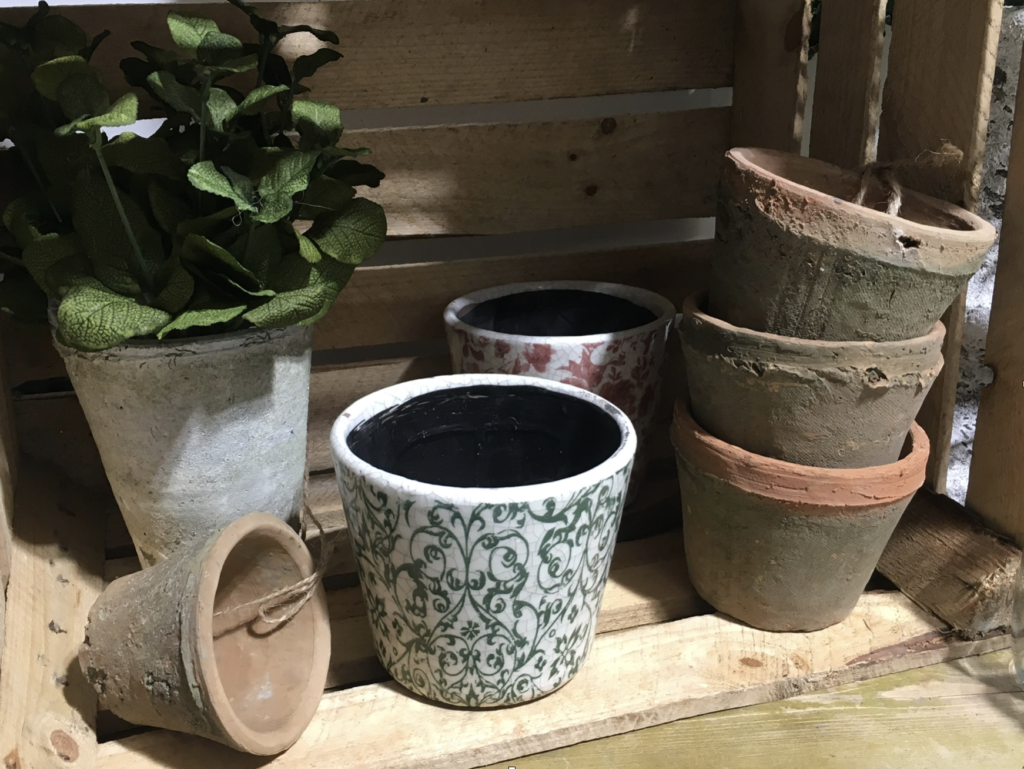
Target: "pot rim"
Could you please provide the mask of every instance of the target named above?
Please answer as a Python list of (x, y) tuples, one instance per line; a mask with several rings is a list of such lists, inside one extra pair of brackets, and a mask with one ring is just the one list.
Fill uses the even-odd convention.
[(914, 421), (909, 432), (910, 450), (902, 458), (891, 464), (862, 468), (829, 468), (801, 465), (752, 453), (714, 437), (701, 428), (693, 418), (687, 401), (680, 397), (675, 405), (671, 439), (678, 457), (702, 473), (721, 480), (743, 491), (768, 499), (813, 508), (825, 509), (827, 514), (849, 514), (852, 508), (876, 508), (889, 505), (913, 494), (924, 484), (930, 445), (923, 428)]
[[(443, 315), (446, 326), (477, 336), (484, 335), (490, 338), (521, 344), (582, 344), (614, 341), (649, 332), (670, 325), (676, 316), (676, 309), (673, 303), (659, 294), (645, 289), (615, 283), (575, 280), (561, 280), (505, 284), (471, 292), (452, 301), (446, 306)], [(471, 307), (486, 301), (513, 294), (534, 292), (544, 290), (578, 290), (605, 294), (627, 300), (654, 313), (657, 318), (646, 324), (616, 332), (571, 336), (543, 336), (514, 334), (492, 331), (468, 324), (461, 320), (461, 315)]]
[(53, 345), (63, 359), (77, 357), (87, 360), (136, 360), (175, 355), (197, 355), (221, 352), (262, 343), (269, 343), (291, 337), (300, 338), (305, 335), (311, 345), (313, 326), (288, 326), (273, 328), (252, 328), (220, 334), (198, 336), (169, 340), (127, 340), (118, 346), (97, 351), (84, 351), (64, 345), (57, 337), (57, 329), (51, 326), (51, 337)]
[[(265, 513), (252, 513), (234, 521), (217, 534), (201, 559), (197, 569), (199, 582), (194, 603), (191, 607), (195, 639), (183, 638), (182, 649), (195, 649), (194, 663), (200, 689), (210, 718), (227, 740), (246, 752), (258, 755), (275, 755), (285, 750), (297, 741), (313, 718), (320, 701), (329, 666), (331, 647), (328, 610), (323, 586), (319, 585), (307, 604), (313, 613), (313, 646), (307, 692), (319, 685), (317, 696), (305, 697), (279, 728), (264, 733), (251, 728), (241, 720), (232, 706), (220, 677), (213, 646), (213, 612), (222, 569), (227, 559), (241, 541), (254, 534), (267, 535), (276, 541), (293, 559), (304, 579), (316, 572), (312, 558), (302, 539), (284, 521)], [(183, 635), (187, 626), (183, 621)]]
[(737, 166), (777, 183), (789, 193), (813, 197), (818, 203), (837, 208), (845, 214), (874, 221), (891, 226), (920, 228), (924, 233), (947, 236), (954, 233), (964, 242), (976, 242), (980, 244), (995, 238), (996, 234), (994, 227), (984, 219), (956, 205), (903, 187), (902, 195), (916, 200), (933, 209), (968, 225), (971, 229), (959, 229), (924, 223), (899, 216), (895, 216), (839, 198), (813, 187), (807, 186), (770, 170), (758, 162), (758, 156), (784, 159), (810, 168), (829, 169), (843, 177), (858, 178), (853, 172), (823, 161), (777, 150), (747, 146), (732, 148), (726, 154)]
[[(419, 497), (442, 496), (457, 503), (473, 504), (502, 504), (514, 500), (545, 499), (562, 495), (567, 484), (585, 486), (598, 483), (620, 471), (633, 460), (637, 446), (636, 431), (629, 418), (617, 407), (602, 397), (581, 388), (546, 379), (504, 374), (457, 374), (410, 381), (385, 388), (362, 398), (351, 405), (335, 420), (330, 437), (332, 455), (336, 466), (343, 464), (359, 475), (370, 478), (376, 483)], [(539, 484), (494, 488), (445, 486), (418, 481), (383, 470), (356, 456), (348, 446), (347, 439), (354, 428), (384, 410), (422, 394), (474, 385), (523, 386), (554, 391), (595, 405), (613, 418), (619, 427), (621, 436), (620, 444), (612, 455), (599, 464), (577, 475)]]
[(898, 353), (901, 358), (907, 357), (906, 347), (920, 344), (926, 351), (911, 357), (927, 357), (932, 349), (941, 360), (941, 347), (945, 334), (945, 325), (937, 320), (928, 334), (911, 339), (882, 341), (860, 340), (829, 341), (779, 335), (750, 329), (734, 325), (711, 315), (701, 308), (706, 305), (709, 289), (702, 289), (689, 295), (684, 301), (681, 315), (680, 334), (689, 322), (696, 321), (709, 325), (721, 332), (733, 335), (742, 340), (770, 342), (778, 353), (784, 355), (788, 354), (806, 357), (809, 352), (832, 356), (834, 361), (829, 365), (839, 366), (844, 364), (847, 357), (880, 358), (889, 358)]

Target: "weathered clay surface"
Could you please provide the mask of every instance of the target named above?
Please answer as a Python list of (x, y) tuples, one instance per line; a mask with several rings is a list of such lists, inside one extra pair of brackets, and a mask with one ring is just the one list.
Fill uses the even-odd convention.
[(825, 469), (800, 466), (754, 455), (718, 440), (699, 429), (681, 400), (676, 408), (672, 439), (676, 447), (684, 509), (684, 539), (690, 579), (701, 596), (717, 609), (757, 628), (773, 631), (813, 631), (840, 622), (853, 610), (906, 506), (923, 481), (929, 446), (924, 430), (914, 424), (904, 459), (886, 466), (863, 469)]
[(833, 341), (854, 340), (888, 341), (925, 336), (980, 265), (996, 234), (989, 223), (954, 205), (904, 189), (901, 216), (886, 215), (882, 190), (873, 188), (863, 207), (852, 203), (860, 184), (859, 175), (819, 161), (774, 151), (742, 148), (728, 152), (721, 182), (709, 305), (712, 314), (737, 326), (787, 336)]
[(853, 468), (883, 465), (897, 461), (914, 419), (943, 364), (941, 349), (945, 328), (937, 322), (927, 336), (901, 342), (824, 342), (780, 336), (741, 329), (703, 313), (704, 293), (687, 298), (680, 327), (693, 418), (714, 437), (755, 454), (804, 465), (833, 468)]
[(100, 702), (126, 721), (199, 735), (250, 753), (271, 755), (286, 749), (300, 736), (314, 714), (326, 680), (330, 649), (329, 619), (322, 585), (295, 617), (275, 629), (266, 627), (260, 620), (248, 621), (254, 610), (213, 616), (299, 581), (313, 572), (312, 560), (300, 538), (284, 522), (264, 514), (254, 514), (238, 520), (206, 541), (198, 542), (152, 568), (114, 581), (93, 605), (79, 658), (82, 670), (99, 695)]
[(64, 360), (95, 439), (111, 486), (144, 567), (153, 565), (194, 541), (202, 541), (231, 521), (254, 511), (268, 512), (297, 527), (304, 482), (312, 330), (306, 326), (283, 329), (241, 331), (236, 334), (163, 344), (133, 344), (97, 353), (83, 353), (55, 343)]

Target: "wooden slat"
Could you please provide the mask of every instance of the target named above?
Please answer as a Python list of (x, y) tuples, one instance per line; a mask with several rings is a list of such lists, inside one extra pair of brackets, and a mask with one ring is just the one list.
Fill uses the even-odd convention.
[[(440, 0), (428, 3), (405, 0), (339, 0), (325, 3), (260, 3), (260, 13), (288, 24), (306, 23), (337, 31), (344, 61), (322, 70), (311, 81), (314, 98), (332, 101), (345, 109), (484, 103), (726, 86), (732, 83), (734, 0), (519, 0), (514, 3), (493, 3), (482, 0)], [(253, 34), (244, 16), (224, 3), (196, 5), (169, 2), (62, 8), (58, 11), (93, 34), (107, 27), (115, 33), (98, 50), (94, 59), (110, 87), (124, 81), (116, 65), (124, 56), (137, 55), (128, 42), (140, 39), (163, 48), (172, 47), (163, 17), (169, 9), (214, 18), (223, 29), (250, 41)], [(308, 35), (297, 35), (279, 50), (288, 58), (307, 53), (319, 44)], [(32, 10), (0, 10), (0, 20), (23, 20)]]
[(731, 146), (753, 146), (796, 152), (800, 149), (807, 92), (806, 68), (811, 15), (810, 0), (738, 0), (737, 15)]
[[(894, 13), (891, 45), (880, 126), (878, 154), (879, 160), (912, 159), (939, 148), (948, 140), (964, 152), (962, 165), (947, 164), (939, 168), (909, 168), (901, 173), (901, 181), (909, 187), (974, 209), (977, 204), (1003, 0), (902, 0)], [(939, 492), (945, 491), (945, 472), (949, 461), (953, 405), (958, 376), (965, 296), (955, 302), (946, 318), (947, 340), (943, 350), (946, 367), (932, 388), (919, 420), (931, 439), (932, 451), (928, 468), (928, 486)]]
[[(992, 645), (949, 641), (945, 626), (898, 593), (866, 594), (846, 622), (816, 633), (782, 634), (761, 632), (717, 614), (600, 635), (579, 675), (563, 689), (526, 707), (477, 711), (440, 708), (406, 694), (396, 683), (377, 684), (326, 694), (310, 728), (293, 748), (275, 760), (275, 767), (357, 766), (361, 769), (463, 769), (710, 712), (763, 702), (975, 653)], [(174, 764), (228, 768), (257, 766), (254, 759), (199, 739), (156, 731), (100, 745), (101, 769), (144, 769)]]
[(878, 570), (919, 605), (937, 615), (967, 637), (976, 637), (1010, 625), (1014, 583), (1021, 560), (1021, 550), (997, 537), (969, 517), (959, 504), (946, 496), (923, 490), (917, 494), (904, 514), (878, 564)]
[(501, 257), (395, 266), (360, 268), (355, 274), (328, 315), (317, 324), (314, 342), (315, 350), (443, 338), (444, 330), (442, 312), (448, 302), (468, 292), (505, 283), (568, 279), (617, 282), (657, 291), (680, 306), (683, 299), (706, 284), (712, 244), (702, 241), (580, 253)]
[(881, 71), (886, 0), (830, 0), (822, 4), (814, 102), (814, 113), (811, 129), (810, 156), (849, 169), (857, 169), (874, 160), (881, 103)]
[[(995, 372), (994, 382), (982, 389), (973, 450), (967, 499), (967, 505), (995, 528), (1016, 537), (1018, 544), (1024, 543), (1024, 440), (1020, 426), (1024, 423), (1024, 353), (1021, 348), (1024, 328), (1024, 163), (1024, 119), (1013, 125), (1003, 222), (1000, 238), (999, 255), (984, 362)], [(1024, 89), (1018, 89), (1015, 109), (1018, 116), (1024, 115)]]
[(14, 411), (10, 387), (11, 380), (6, 362), (7, 338), (0, 328), (0, 661), (3, 653), (6, 619), (5, 595), (11, 572), (13, 552), (13, 522), (15, 493), (17, 488), (19, 468), (19, 452)]
[(4, 339), (4, 357), (8, 366), (10, 387), (14, 387), (26, 382), (67, 376), (66, 368), (60, 356), (52, 345), (50, 331), (47, 325), (14, 321), (5, 312), (0, 318), (0, 331)]
[(102, 589), (102, 507), (93, 504), (87, 491), (70, 483), (54, 468), (27, 459), (23, 462), (16, 504), (13, 568), (8, 593), (9, 599), (6, 636), (0, 680), (0, 758), (8, 769), (41, 769), (65, 767), (91, 768), (96, 760), (95, 694), (77, 666), (77, 652), (82, 643), (88, 610)]
[(730, 107), (706, 109), (550, 122), (455, 125), (354, 131), (347, 141), (373, 149), (372, 162), (388, 175), (379, 188), (365, 193), (385, 206), (390, 236), (492, 234), (547, 230), (621, 222), (713, 216), (715, 191), (723, 155), (729, 147)]

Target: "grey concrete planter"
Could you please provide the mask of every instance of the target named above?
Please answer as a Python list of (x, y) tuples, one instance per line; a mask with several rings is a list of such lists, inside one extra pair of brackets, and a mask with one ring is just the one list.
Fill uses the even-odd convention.
[(702, 311), (705, 293), (691, 295), (685, 302), (680, 327), (692, 413), (697, 423), (715, 437), (755, 454), (803, 465), (836, 468), (853, 468), (885, 465), (897, 460), (910, 427), (943, 365), (941, 350), (945, 329), (938, 321), (926, 336), (898, 342), (825, 342), (766, 334), (733, 326)]
[(303, 498), (312, 332), (308, 326), (266, 330), (254, 329), (231, 334), (160, 343), (133, 343), (101, 352), (85, 353), (54, 343), (62, 355), (97, 444), (109, 480), (144, 567), (151, 566), (197, 540), (202, 541), (232, 521), (254, 511), (266, 512), (297, 526)]
[(952, 204), (904, 189), (901, 216), (892, 216), (871, 206), (879, 205), (883, 194), (877, 188), (862, 207), (851, 202), (860, 187), (860, 176), (823, 162), (776, 151), (742, 148), (727, 152), (720, 189), (709, 306), (713, 315), (743, 328), (808, 339), (889, 341), (925, 336), (980, 266), (997, 233), (989, 223)]
[(772, 631), (813, 631), (838, 623), (852, 612), (907, 504), (924, 481), (929, 446), (926, 434), (914, 424), (902, 459), (886, 466), (860, 469), (827, 469), (801, 466), (752, 454), (712, 437), (695, 424), (683, 401), (677, 403), (672, 438), (676, 448), (682, 497), (685, 550), (690, 578), (698, 593), (716, 609), (760, 629)]

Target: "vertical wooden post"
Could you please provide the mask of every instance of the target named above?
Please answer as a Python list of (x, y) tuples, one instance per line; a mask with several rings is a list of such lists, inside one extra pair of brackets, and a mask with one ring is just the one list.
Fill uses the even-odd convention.
[(1013, 126), (1002, 231), (985, 360), (995, 373), (994, 382), (982, 390), (967, 497), (967, 506), (979, 514), (993, 527), (1016, 537), (1019, 543), (1024, 541), (1024, 119), (1024, 88), (1018, 88), (1015, 109), (1016, 121)]
[(822, 4), (813, 119), (811, 131), (810, 156), (848, 169), (857, 169), (874, 160), (881, 103), (881, 74), (886, 0), (829, 0)]
[[(16, 426), (14, 422), (14, 412), (7, 368), (6, 350), (2, 333), (0, 333), (0, 659), (4, 648), (6, 608), (5, 595), (11, 571), (14, 499), (18, 476), (18, 451)], [(0, 676), (4, 672), (0, 668)]]
[[(951, 142), (965, 153), (960, 166), (946, 165), (941, 168), (908, 169), (902, 180), (907, 187), (974, 209), (977, 204), (1003, 0), (900, 0), (894, 12), (891, 45), (880, 126), (878, 158), (884, 160), (915, 158), (925, 152), (938, 150), (945, 141)], [(944, 316), (948, 336), (943, 350), (945, 365), (917, 419), (928, 433), (932, 446), (927, 485), (939, 492), (945, 492), (964, 319), (965, 297), (961, 296)]]
[(738, 0), (733, 95), (732, 146), (755, 146), (799, 153), (803, 129), (804, 111), (807, 95), (806, 72), (808, 43), (810, 31), (810, 0)]

